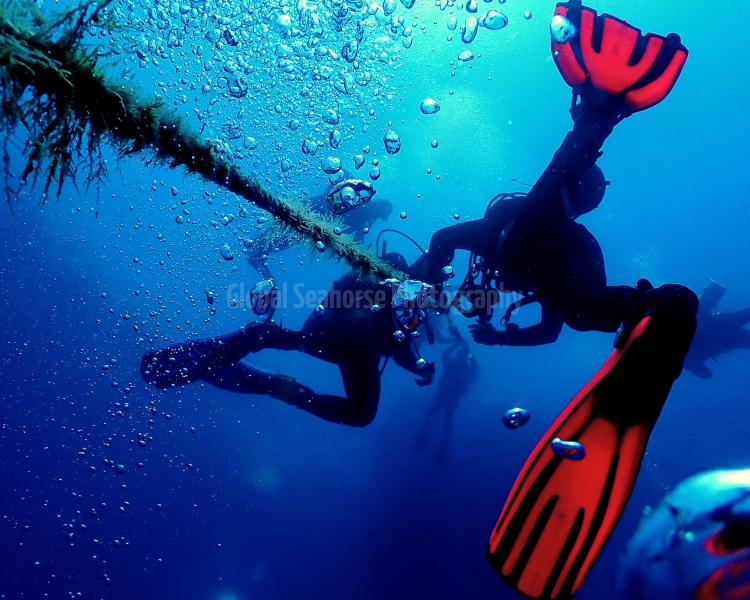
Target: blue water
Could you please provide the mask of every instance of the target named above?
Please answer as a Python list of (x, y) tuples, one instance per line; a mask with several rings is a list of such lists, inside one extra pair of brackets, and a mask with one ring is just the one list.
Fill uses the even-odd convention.
[[(117, 161), (108, 149), (109, 179), (96, 191), (66, 185), (61, 198), (38, 208), (38, 192), (26, 190), (12, 207), (0, 209), (2, 268), (0, 416), (0, 593), (5, 598), (189, 598), (213, 600), (439, 598), (515, 598), (483, 558), (489, 535), (523, 460), (552, 420), (602, 363), (611, 349), (611, 335), (565, 330), (557, 344), (536, 348), (472, 347), (480, 368), (456, 412), (446, 467), (435, 466), (443, 415), (436, 416), (426, 450), (411, 449), (437, 389), (415, 387), (413, 377), (392, 364), (386, 369), (378, 417), (364, 430), (329, 424), (268, 397), (234, 395), (197, 384), (163, 393), (145, 387), (137, 371), (142, 353), (175, 341), (230, 331), (253, 318), (249, 311), (228, 306), (226, 292), (233, 283), (250, 286), (261, 277), (243, 259), (238, 238), (257, 236), (256, 213), (240, 218), (241, 201), (186, 174), (135, 157)], [(539, 0), (516, 0), (479, 7), (505, 11), (511, 23), (501, 31), (482, 30), (468, 47), (445, 24), (451, 13), (462, 21), (467, 11), (419, 0), (410, 11), (398, 4), (394, 14), (414, 23), (414, 45), (388, 65), (367, 57), (381, 90), (375, 97), (370, 83), (361, 99), (343, 98), (331, 87), (319, 96), (342, 107), (343, 162), (369, 145), (380, 161), (378, 196), (393, 200), (395, 211), (388, 222), (427, 245), (431, 231), (460, 219), (478, 218), (495, 192), (524, 190), (515, 180), (534, 182), (569, 128), (569, 93), (549, 55), (548, 20), (555, 4)], [(617, 126), (599, 163), (612, 183), (602, 206), (583, 220), (603, 246), (610, 284), (632, 284), (640, 277), (686, 284), (698, 292), (712, 277), (730, 289), (720, 306), (731, 311), (749, 304), (750, 207), (749, 123), (745, 113), (750, 70), (743, 13), (737, 4), (698, 8), (673, 0), (659, 2), (602, 0), (594, 6), (653, 32), (679, 31), (691, 54), (680, 81), (666, 102)], [(687, 476), (708, 468), (748, 466), (748, 353), (736, 352), (721, 358), (708, 382), (686, 373), (677, 381), (651, 439), (637, 486), (621, 522), (577, 598), (592, 600), (610, 595), (617, 559), (642, 510)], [(206, 135), (216, 136), (225, 116), (242, 114), (243, 136), (255, 136), (259, 149), (236, 162), (278, 191), (321, 194), (328, 184), (318, 166), (330, 148), (306, 158), (299, 149), (305, 136), (314, 134), (304, 115), (322, 107), (299, 99), (299, 83), (290, 83), (258, 58), (263, 91), (231, 102), (222, 96)], [(178, 59), (139, 67), (134, 54), (122, 55), (144, 90), (180, 95), (180, 78), (198, 83), (177, 111), (206, 110), (215, 93), (202, 94), (203, 60), (187, 51)], [(346, 269), (302, 248), (280, 252), (270, 259), (277, 284), (323, 290)], [(342, 391), (337, 368), (300, 355), (265, 352), (253, 358), (254, 365), (290, 374), (318, 391)], [(503, 412), (516, 405), (532, 412), (530, 424), (512, 432), (502, 425)], [(381, 141), (389, 120), (403, 142), (398, 155), (386, 156)], [(287, 327), (300, 327), (310, 309), (288, 306), (277, 313)], [(388, 245), (415, 260), (418, 251), (393, 235)], [(439, 101), (440, 113), (424, 116), (418, 106), (428, 96)], [(230, 262), (220, 259), (218, 248), (228, 242), (238, 255)], [(440, 346), (423, 348), (425, 357), (440, 363)], [(458, 65), (457, 54), (469, 47), (477, 58)], [(523, 325), (539, 317), (530, 307), (518, 319)], [(299, 131), (289, 132), (287, 122), (296, 117), (305, 122)], [(218, 293), (213, 316), (204, 291)], [(459, 254), (454, 265), (462, 278), (466, 255)], [(228, 212), (238, 217), (226, 227), (218, 222)], [(256, 17), (276, 8), (258, 3)], [(378, 222), (364, 242), (374, 245)]]

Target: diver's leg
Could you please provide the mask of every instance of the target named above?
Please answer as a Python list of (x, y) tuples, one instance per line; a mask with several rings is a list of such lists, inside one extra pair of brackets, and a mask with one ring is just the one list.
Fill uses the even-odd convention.
[(340, 407), (341, 413), (345, 418), (339, 422), (349, 425), (362, 427), (371, 423), (375, 418), (379, 403), (381, 384), (381, 380), (378, 357), (373, 357), (353, 361), (340, 367), (344, 388), (347, 398), (346, 405)]
[[(581, 331), (619, 332), (614, 346), (619, 348), (618, 344), (628, 338), (631, 330), (641, 319), (657, 310), (664, 314), (671, 314), (671, 320), (684, 322), (682, 330), (676, 332), (678, 338), (686, 342), (686, 353), (692, 341), (696, 325), (696, 316), (698, 309), (698, 297), (688, 288), (678, 284), (665, 284), (655, 289), (646, 280), (641, 280), (637, 288), (632, 288), (625, 286), (612, 286), (585, 290), (574, 297), (565, 308), (565, 321), (571, 328)], [(675, 364), (676, 378), (681, 370), (683, 357)]]
[(202, 380), (217, 388), (238, 393), (251, 394), (270, 395), (273, 389), (274, 380), (278, 375), (238, 362), (220, 371), (208, 371), (203, 375)]
[(737, 327), (741, 328), (750, 323), (750, 307), (746, 307), (746, 308), (726, 314), (720, 314), (720, 316), (728, 318), (726, 319)]
[(736, 338), (737, 344), (734, 349), (750, 349), (750, 330), (746, 329), (739, 329), (736, 333)]
[(272, 349), (288, 351), (303, 351), (303, 346), (304, 336), (303, 332), (283, 328), (274, 323), (254, 323), (244, 327), (244, 334), (250, 339), (246, 345), (252, 349), (248, 352), (256, 352), (265, 349)]
[(364, 360), (359, 363), (353, 363), (340, 366), (346, 397), (328, 394), (319, 394), (286, 376), (275, 375), (274, 389), (269, 395), (310, 413), (325, 420), (355, 427), (364, 427), (373, 421), (377, 410), (380, 392), (380, 375), (377, 361)]
[(187, 384), (202, 378), (207, 373), (221, 371), (235, 363), (249, 353), (269, 348), (288, 350), (300, 349), (302, 342), (302, 335), (298, 332), (283, 329), (277, 325), (269, 323), (255, 323), (242, 327), (235, 333), (214, 337), (188, 341), (147, 353), (141, 359), (141, 373), (144, 379), (160, 388)]
[(448, 462), (450, 445), (450, 437), (454, 421), (455, 414), (463, 394), (454, 393), (446, 396), (444, 403), (444, 426), (440, 442), (435, 455), (435, 464), (440, 468), (445, 468)]
[(565, 310), (565, 321), (568, 326), (578, 331), (597, 331), (614, 333), (633, 313), (642, 295), (636, 288), (625, 286), (609, 286), (568, 295)]
[(711, 379), (713, 375), (712, 371), (707, 367), (705, 363), (698, 360), (691, 360), (689, 353), (684, 363), (684, 370), (686, 370), (698, 377), (704, 379)]
[(342, 369), (347, 397), (325, 394), (318, 394), (289, 376), (271, 373), (242, 363), (237, 363), (221, 371), (206, 373), (203, 380), (220, 389), (239, 393), (265, 395), (281, 400), (328, 421), (354, 426), (366, 426), (374, 418), (379, 396), (379, 373), (376, 366), (373, 372), (365, 373), (361, 370), (351, 371)]
[(445, 403), (444, 398), (440, 395), (440, 391), (439, 389), (425, 416), (423, 423), (412, 444), (412, 448), (415, 450), (420, 451), (425, 449), (428, 443), (430, 430), (433, 419), (443, 407)]

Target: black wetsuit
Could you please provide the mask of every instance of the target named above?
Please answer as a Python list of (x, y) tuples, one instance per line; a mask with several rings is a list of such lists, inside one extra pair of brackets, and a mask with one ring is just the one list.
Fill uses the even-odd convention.
[(423, 263), (427, 263), (426, 281), (439, 283), (442, 279), (442, 268), (452, 262), (456, 250), (465, 250), (473, 253), (492, 263), (501, 248), (504, 231), (508, 228), (518, 214), (525, 199), (525, 195), (512, 195), (507, 199), (500, 199), (489, 206), (484, 218), (465, 222), (438, 230), (431, 236), (428, 254), (421, 258), (413, 268), (421, 269)]
[[(370, 308), (372, 301), (367, 295), (378, 292), (376, 284), (359, 280), (350, 274), (333, 283), (323, 305), (327, 307), (319, 317), (313, 313), (307, 320), (300, 331), (289, 330), (272, 323), (256, 323), (243, 327), (239, 332), (219, 337), (189, 342), (147, 354), (142, 359), (141, 372), (146, 380), (162, 388), (188, 383), (201, 379), (223, 389), (243, 393), (264, 394), (284, 401), (326, 420), (353, 426), (364, 426), (372, 422), (377, 411), (380, 394), (380, 359), (392, 357), (399, 366), (420, 377), (419, 385), (431, 383), (435, 365), (429, 364), (426, 372), (419, 369), (417, 363), (419, 356), (413, 342), (408, 335), (401, 343), (394, 338), (395, 326), (387, 306), (374, 313)], [(298, 351), (339, 366), (346, 396), (319, 394), (286, 376), (263, 371), (239, 362), (245, 355), (265, 349)], [(381, 290), (383, 297), (390, 301), (390, 290)], [(362, 295), (359, 304), (355, 302), (356, 294)]]
[(346, 233), (351, 237), (352, 241), (362, 243), (365, 238), (364, 228), (370, 228), (379, 220), (386, 222), (392, 209), (392, 205), (389, 200), (377, 198), (362, 206), (354, 209), (342, 215), (342, 219), (346, 226)]
[(499, 204), (505, 205), (503, 215), (487, 214), (501, 225), (487, 223), (487, 219), (454, 226), (437, 232), (430, 246), (429, 271), (434, 281), (440, 281), (440, 270), (452, 256), (452, 248), (468, 249), (483, 255), (485, 267), (496, 271), (495, 285), (509, 291), (530, 294), (540, 303), (542, 311), (541, 323), (525, 328), (508, 327), (505, 331), (498, 331), (495, 343), (516, 346), (530, 346), (554, 342), (558, 337), (564, 323), (579, 331), (595, 330), (615, 333), (621, 323), (633, 313), (633, 304), (639, 295), (635, 288), (625, 286), (607, 287), (603, 256), (597, 240), (584, 226), (576, 222), (568, 203), (569, 191), (575, 189), (585, 172), (593, 166), (601, 153), (600, 149), (618, 120), (617, 116), (581, 111), (573, 127), (543, 173), (524, 199), (513, 199)]

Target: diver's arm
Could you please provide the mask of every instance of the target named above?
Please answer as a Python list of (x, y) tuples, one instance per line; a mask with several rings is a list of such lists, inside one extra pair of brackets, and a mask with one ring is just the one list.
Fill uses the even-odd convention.
[(435, 232), (430, 241), (428, 256), (427, 282), (435, 284), (443, 282), (442, 269), (451, 263), (457, 250), (476, 251), (483, 220), (480, 219), (443, 228)]
[(476, 323), (469, 326), (475, 342), (488, 345), (521, 346), (535, 346), (553, 343), (557, 340), (564, 324), (564, 319), (561, 313), (552, 307), (542, 305), (542, 321), (532, 326), (521, 328), (509, 324), (505, 330), (497, 330), (489, 323)]
[(398, 351), (392, 356), (397, 365), (411, 373), (417, 375), (422, 375), (422, 373), (417, 366), (417, 362), (419, 357), (414, 350), (412, 342), (407, 337), (401, 344)]
[(528, 327), (515, 329), (511, 328), (504, 331), (498, 331), (498, 344), (509, 346), (536, 346), (554, 343), (558, 339), (562, 329), (563, 321), (557, 322), (543, 321), (535, 325)]

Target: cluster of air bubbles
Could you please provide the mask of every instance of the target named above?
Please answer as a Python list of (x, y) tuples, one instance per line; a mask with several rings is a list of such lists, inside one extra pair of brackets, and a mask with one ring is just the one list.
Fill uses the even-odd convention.
[[(284, 185), (291, 186), (295, 183), (285, 177), (310, 172), (318, 164), (307, 160), (319, 153), (321, 146), (350, 151), (345, 145), (366, 131), (400, 96), (392, 73), (401, 65), (404, 50), (412, 47), (417, 33), (426, 33), (423, 17), (411, 11), (416, 0), (382, 0), (370, 3), (359, 0), (306, 0), (266, 4), (231, 3), (220, 0), (215, 3), (192, 2), (172, 5), (162, 3), (144, 4), (146, 13), (141, 15), (125, 4), (112, 15), (127, 28), (137, 31), (139, 23), (148, 22), (148, 30), (134, 34), (125, 49), (132, 63), (156, 73), (155, 101), (190, 108), (187, 114), (209, 140), (213, 152), (234, 162), (253, 159), (258, 147), (263, 151), (262, 162), (275, 165)], [(441, 8), (455, 5), (454, 0), (441, 0)]]
[[(503, 12), (492, 9), (482, 13), (479, 17), (475, 16), (479, 11), (479, 6), (477, 0), (468, 0), (465, 6), (466, 10), (469, 14), (466, 18), (464, 23), (460, 26), (459, 31), (462, 41), (467, 44), (472, 43), (477, 36), (479, 28), (484, 28), (488, 30), (495, 31), (505, 28), (508, 24), (508, 18)], [(447, 22), (447, 27), (449, 31), (454, 31), (459, 23), (455, 17), (451, 16)], [(451, 34), (449, 40), (453, 39)], [(499, 3), (504, 4), (504, 0)]]
[(342, 167), (340, 158), (335, 157), (331, 156), (326, 158), (322, 161), (321, 166), (322, 170), (327, 174), (332, 175), (340, 172)]

